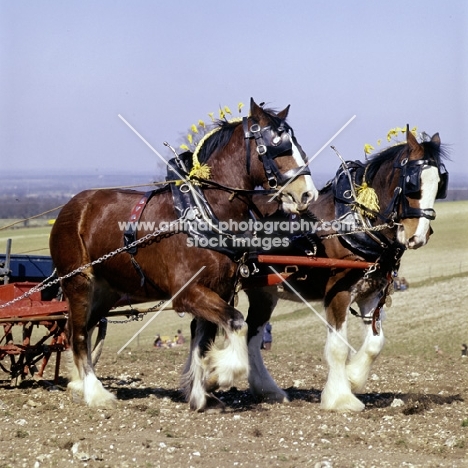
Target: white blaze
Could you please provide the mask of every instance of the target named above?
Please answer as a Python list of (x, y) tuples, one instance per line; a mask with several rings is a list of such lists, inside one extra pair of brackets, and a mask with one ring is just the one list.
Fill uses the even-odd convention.
[[(421, 209), (433, 209), (438, 189), (439, 179), (440, 181), (438, 167), (430, 166), (423, 169), (421, 173), (421, 198), (419, 203)], [(422, 216), (419, 220), (417, 228), (414, 234), (409, 241), (408, 246), (410, 248), (416, 248), (425, 245), (427, 233), (430, 227), (430, 220)]]
[[(295, 144), (293, 138), (290, 137), (291, 140), (293, 157), (298, 166), (301, 167), (305, 165), (305, 163), (302, 157), (301, 153), (298, 148)], [(314, 184), (312, 177), (309, 175), (304, 175), (307, 191), (313, 195), (314, 200), (317, 198), (318, 194), (317, 190)]]

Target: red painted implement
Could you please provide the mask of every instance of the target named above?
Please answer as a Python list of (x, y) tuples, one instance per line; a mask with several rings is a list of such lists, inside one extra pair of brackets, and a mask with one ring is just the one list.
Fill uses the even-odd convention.
[(357, 269), (368, 269), (375, 264), (370, 262), (339, 259), (320, 257), (296, 256), (278, 255), (271, 255), (259, 254), (256, 258), (257, 262), (263, 264), (272, 266), (277, 265), (285, 266), (284, 270), (276, 273), (254, 275), (250, 275), (242, 280), (242, 288), (247, 289), (262, 287), (271, 286), (280, 284), (289, 278), (293, 273), (297, 272), (298, 267), (319, 268)]
[(312, 268), (333, 268), (354, 269), (352, 268), (361, 269), (366, 269), (374, 265), (374, 264), (370, 262), (349, 260), (318, 257), (294, 256), (258, 255), (258, 262), (269, 264), (306, 266)]
[[(48, 300), (39, 292), (33, 292), (29, 295), (5, 307), (0, 308), (0, 324), (3, 328), (3, 335), (0, 335), (0, 368), (10, 375), (12, 385), (16, 385), (29, 376), (42, 379), (46, 367), (52, 354), (56, 354), (54, 379), (55, 383), (59, 376), (61, 354), (67, 347), (67, 341), (65, 332), (67, 308), (67, 302), (55, 298)], [(21, 297), (30, 292), (33, 287), (37, 286), (37, 282), (24, 281), (0, 285), (0, 306)]]

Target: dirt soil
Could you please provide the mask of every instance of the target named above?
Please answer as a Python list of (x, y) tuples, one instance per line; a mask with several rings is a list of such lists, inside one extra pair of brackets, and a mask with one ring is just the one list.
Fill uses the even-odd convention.
[(468, 466), (468, 383), (467, 379), (468, 359), (436, 355), (426, 359), (410, 356), (394, 358), (381, 357), (372, 374), (366, 393), (359, 396), (366, 404), (366, 409), (360, 414), (326, 413), (319, 408), (320, 393), (326, 374), (323, 358), (307, 353), (284, 353), (264, 352), (267, 365), (281, 386), (291, 381), (291, 375), (298, 377), (287, 390), (292, 403), (282, 405), (259, 403), (245, 390), (232, 389), (217, 394), (228, 406), (223, 414), (193, 413), (178, 392), (179, 375), (187, 350), (185, 346), (180, 348), (133, 352), (117, 359), (115, 355), (103, 356), (98, 371), (105, 385), (119, 397), (118, 407), (111, 410), (94, 410), (70, 399), (63, 380), (56, 386), (48, 388), (32, 382), (20, 388), (9, 388), (5, 381), (0, 388), (0, 467), (64, 467), (70, 465), (96, 467), (300, 467), (304, 466), (319, 467), (461, 467)]

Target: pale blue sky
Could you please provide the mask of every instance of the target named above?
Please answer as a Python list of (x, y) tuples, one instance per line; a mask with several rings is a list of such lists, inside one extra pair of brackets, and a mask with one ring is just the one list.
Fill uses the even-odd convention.
[[(240, 100), (247, 104), (251, 96), (279, 110), (291, 103), (289, 122), (310, 157), (353, 115), (358, 116), (334, 142), (345, 159), (363, 159), (363, 143), (374, 143), (393, 127), (408, 124), (431, 134), (439, 132), (443, 142), (450, 144), (452, 161), (447, 164), (452, 174), (464, 174), (468, 180), (468, 2), (463, 0), (361, 1), (218, 1), (18, 1), (0, 0), (0, 162), (2, 170), (20, 173), (24, 168), (50, 171), (107, 173), (122, 172), (162, 172), (162, 163), (117, 117), (121, 113), (162, 155), (169, 155), (161, 143), (166, 140), (177, 147), (189, 126), (224, 104), (234, 110)], [(333, 175), (340, 162), (328, 148), (311, 163), (312, 171)]]

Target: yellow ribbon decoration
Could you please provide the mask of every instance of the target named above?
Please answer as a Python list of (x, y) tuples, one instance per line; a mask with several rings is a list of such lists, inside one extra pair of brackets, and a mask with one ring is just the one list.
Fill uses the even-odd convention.
[[(212, 136), (215, 133), (221, 129), (221, 127), (216, 127), (205, 134), (203, 137), (198, 143), (192, 156), (192, 168), (189, 174), (189, 178), (194, 176), (205, 179), (209, 179), (211, 175), (211, 168), (206, 164), (199, 163), (198, 154), (200, 151), (206, 140)], [(228, 123), (242, 122), (242, 118), (235, 118), (230, 120)]]
[[(192, 168), (189, 173), (189, 177), (191, 180), (194, 176), (195, 177), (202, 179), (209, 179), (211, 175), (211, 169), (208, 165), (204, 164), (200, 164), (198, 161), (194, 163)], [(195, 181), (194, 183), (196, 184), (199, 182)]]
[[(363, 207), (376, 212), (379, 212), (380, 209), (378, 197), (374, 189), (365, 182), (360, 186), (356, 186), (356, 202)], [(365, 209), (361, 209), (358, 205), (357, 209), (361, 212), (362, 215), (372, 219), (376, 216), (371, 212), (366, 211)]]

